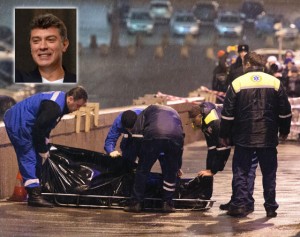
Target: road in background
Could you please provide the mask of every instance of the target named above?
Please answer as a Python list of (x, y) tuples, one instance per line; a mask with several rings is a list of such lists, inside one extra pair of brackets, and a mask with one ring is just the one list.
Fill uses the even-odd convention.
[[(77, 7), (78, 11), (79, 39), (82, 49), (79, 59), (79, 83), (86, 87), (93, 102), (100, 102), (102, 108), (130, 105), (134, 99), (145, 94), (154, 94), (159, 91), (166, 93), (185, 97), (190, 92), (202, 86), (211, 87), (212, 73), (216, 61), (206, 58), (208, 52), (216, 53), (220, 49), (225, 49), (229, 45), (234, 45), (240, 43), (248, 43), (251, 49), (261, 48), (271, 44), (264, 38), (256, 37), (253, 28), (249, 27), (245, 29), (245, 35), (243, 39), (231, 38), (223, 38), (216, 40), (214, 28), (210, 26), (201, 26), (199, 37), (195, 38), (192, 45), (189, 49), (189, 54), (187, 58), (181, 58), (180, 53), (180, 48), (184, 41), (182, 37), (169, 37), (169, 47), (164, 51), (164, 57), (160, 59), (155, 58), (154, 53), (157, 45), (161, 43), (163, 35), (169, 32), (168, 25), (158, 25), (153, 36), (142, 38), (142, 45), (136, 52), (135, 57), (128, 57), (127, 47), (136, 43), (136, 36), (128, 35), (125, 29), (121, 26), (120, 41), (122, 48), (118, 53), (110, 53), (105, 57), (100, 55), (99, 48), (95, 49), (88, 48), (93, 34), (96, 38), (97, 45), (109, 45), (110, 39), (110, 26), (106, 18), (106, 14), (111, 1), (107, 0), (98, 1), (94, 0), (79, 1), (75, 0), (33, 0), (23, 1), (17, 0), (5, 1), (1, 0), (0, 4), (1, 24), (13, 26), (14, 7)], [(291, 0), (281, 1), (266, 1), (266, 11), (282, 13), (292, 18), (298, 13), (300, 3)], [(188, 1), (172, 1), (175, 9), (190, 9), (196, 0)], [(231, 10), (237, 10), (241, 1), (232, 0), (220, 2), (224, 9)], [(68, 89), (72, 86), (43, 86), (38, 90), (47, 90)], [(132, 6), (137, 7), (145, 7), (149, 1), (143, 0), (132, 0)], [(293, 41), (285, 41), (284, 48), (294, 48), (298, 45)], [(278, 47), (277, 41), (273, 39), (273, 47)]]

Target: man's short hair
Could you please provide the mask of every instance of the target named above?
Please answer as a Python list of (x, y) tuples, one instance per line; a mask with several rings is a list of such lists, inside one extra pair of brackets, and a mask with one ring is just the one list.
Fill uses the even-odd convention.
[(30, 30), (41, 28), (42, 29), (46, 29), (52, 27), (54, 27), (58, 29), (61, 37), (63, 41), (64, 40), (67, 39), (67, 29), (63, 21), (54, 15), (49, 13), (45, 14), (42, 14), (34, 17), (30, 25)]
[(89, 100), (88, 99), (88, 95), (86, 90), (81, 86), (76, 86), (78, 87), (73, 88), (67, 92), (67, 96), (73, 96), (74, 100), (76, 101), (82, 99), (85, 101)]
[(122, 112), (121, 120), (122, 126), (125, 128), (129, 128), (129, 129), (133, 128), (134, 125), (137, 119), (137, 115), (134, 111), (130, 110), (129, 110)]
[(265, 57), (261, 55), (254, 52), (250, 52), (246, 54), (244, 58), (244, 64), (245, 66), (248, 62), (252, 66), (264, 67), (267, 61)]

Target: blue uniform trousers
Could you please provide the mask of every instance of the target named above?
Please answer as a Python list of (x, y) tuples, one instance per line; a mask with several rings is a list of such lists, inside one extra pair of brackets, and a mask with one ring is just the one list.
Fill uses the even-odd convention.
[[(279, 207), (275, 199), (276, 197), (276, 184), (277, 160), (277, 148), (248, 148), (239, 146), (235, 146), (235, 151), (233, 157), (233, 165), (232, 163), (233, 178), (232, 182), (233, 188), (233, 196), (231, 205), (234, 207), (247, 207), (251, 206), (254, 201), (253, 197), (253, 193), (249, 187), (249, 181), (253, 176), (253, 172), (251, 172), (251, 168), (253, 164), (253, 158), (256, 154), (260, 166), (263, 178), (263, 182), (264, 198), (265, 201), (264, 206), (266, 210), (275, 210)], [(254, 176), (255, 179), (255, 173)]]
[[(31, 188), (40, 186), (39, 181), (41, 177), (42, 160), (38, 153), (36, 151), (32, 144), (32, 139), (28, 137), (26, 140), (23, 136), (17, 136), (14, 134), (18, 134), (14, 131), (12, 131), (12, 128), (6, 127), (7, 133), (14, 148), (16, 153), (18, 162), (19, 170), (22, 176), (24, 185), (25, 187), (29, 187)], [(20, 135), (21, 131), (20, 131), (19, 135)]]
[(154, 139), (152, 140), (146, 140), (142, 141), (138, 165), (136, 172), (132, 198), (136, 201), (141, 202), (144, 198), (145, 188), (148, 177), (152, 167), (156, 161), (160, 158), (163, 180), (163, 201), (172, 201), (173, 194), (175, 190), (176, 186), (177, 173), (180, 168), (181, 161), (182, 157), (183, 147), (183, 142), (178, 143), (174, 141), (166, 139)]
[[(255, 180), (256, 176), (256, 171), (258, 164), (258, 158), (255, 151), (254, 151), (252, 159), (252, 163), (248, 176), (247, 184), (248, 184), (248, 201), (247, 207), (250, 209), (254, 209), (254, 203), (255, 201), (253, 197), (254, 189)], [(232, 195), (230, 203), (232, 203), (233, 197), (233, 195)], [(232, 182), (232, 190), (233, 188), (233, 180)]]

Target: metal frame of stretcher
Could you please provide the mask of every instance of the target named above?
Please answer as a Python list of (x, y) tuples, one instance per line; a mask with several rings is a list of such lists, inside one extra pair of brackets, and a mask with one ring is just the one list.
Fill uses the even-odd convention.
[[(120, 209), (124, 208), (130, 199), (130, 197), (114, 196), (89, 195), (74, 194), (55, 193), (42, 193), (42, 195), (52, 197), (55, 204), (59, 206), (70, 207), (88, 207), (101, 208), (116, 209)], [(175, 209), (183, 211), (205, 211), (210, 209), (215, 201), (211, 200), (195, 199), (173, 199)], [(145, 210), (152, 211), (159, 211), (160, 209), (156, 207), (161, 203), (161, 198), (145, 198), (144, 201)], [(66, 199), (73, 201), (71, 202), (65, 202)], [(58, 200), (61, 198), (65, 199), (62, 201)]]

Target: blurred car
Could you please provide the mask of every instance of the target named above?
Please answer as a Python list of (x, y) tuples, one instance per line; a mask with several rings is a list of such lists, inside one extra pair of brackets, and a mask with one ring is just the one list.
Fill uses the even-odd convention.
[(149, 35), (152, 35), (154, 30), (154, 24), (155, 24), (154, 20), (151, 16), (148, 10), (140, 9), (131, 9), (129, 12), (126, 25), (127, 27), (127, 31), (129, 34), (140, 33), (145, 33)]
[(9, 27), (5, 26), (0, 26), (0, 41), (7, 44), (12, 44), (12, 31)]
[(274, 32), (277, 37), (281, 34), (283, 38), (288, 39), (295, 39), (298, 35), (299, 31), (295, 24), (292, 23), (288, 20), (283, 17), (283, 15), (279, 14), (263, 14), (258, 16), (255, 22), (254, 29), (255, 27), (256, 35), (259, 35), (258, 36), (266, 34), (274, 34)]
[(170, 29), (172, 34), (175, 35), (185, 35), (189, 34), (194, 35), (198, 35), (199, 33), (199, 22), (194, 16), (192, 12), (188, 12), (184, 11), (185, 12), (178, 11), (180, 12), (175, 12), (170, 22)]
[(282, 15), (270, 14), (262, 14), (258, 16), (254, 23), (254, 28), (257, 36), (259, 36), (267, 34), (272, 34), (276, 31), (274, 27), (276, 23), (279, 23), (282, 19)]
[(261, 2), (257, 1), (244, 1), (241, 6), (240, 10), (241, 16), (244, 21), (248, 23), (254, 23), (258, 15), (262, 14), (265, 10), (264, 11), (264, 6)]
[(11, 85), (13, 82), (13, 53), (9, 51), (0, 51), (0, 85), (1, 87), (5, 87)]
[(286, 19), (282, 19), (281, 22), (278, 23), (274, 25), (275, 31), (276, 29), (275, 35), (276, 37), (281, 36), (285, 39), (295, 39), (298, 37), (299, 31), (295, 24), (291, 23), (290, 21)]
[(173, 9), (171, 2), (166, 0), (152, 0), (150, 3), (150, 13), (151, 17), (155, 20), (156, 23), (168, 23), (172, 17)]
[(0, 83), (1, 87), (5, 87), (12, 84), (13, 82), (13, 78), (12, 78), (13, 73), (12, 68), (13, 70), (13, 61), (10, 59), (1, 59), (0, 62)]
[(243, 22), (240, 17), (240, 14), (235, 12), (227, 11), (223, 12), (220, 12), (217, 19), (215, 21), (215, 27), (217, 31), (218, 36), (232, 36), (241, 37), (243, 34)]
[(205, 3), (199, 2), (194, 5), (193, 4), (192, 11), (193, 13), (196, 18), (196, 19), (200, 20), (201, 24), (205, 25), (209, 25), (209, 24), (213, 25), (214, 24), (214, 20), (217, 18), (219, 9), (219, 4), (215, 1)]
[[(126, 24), (126, 22), (130, 8), (130, 6), (128, 0), (118, 0), (117, 5), (117, 9), (116, 9), (119, 15), (120, 19), (120, 23), (125, 24)], [(107, 20), (110, 24), (112, 22), (113, 12), (113, 2), (109, 7), (107, 13)]]
[(293, 22), (293, 23), (297, 28), (300, 32), (300, 17), (297, 17)]

